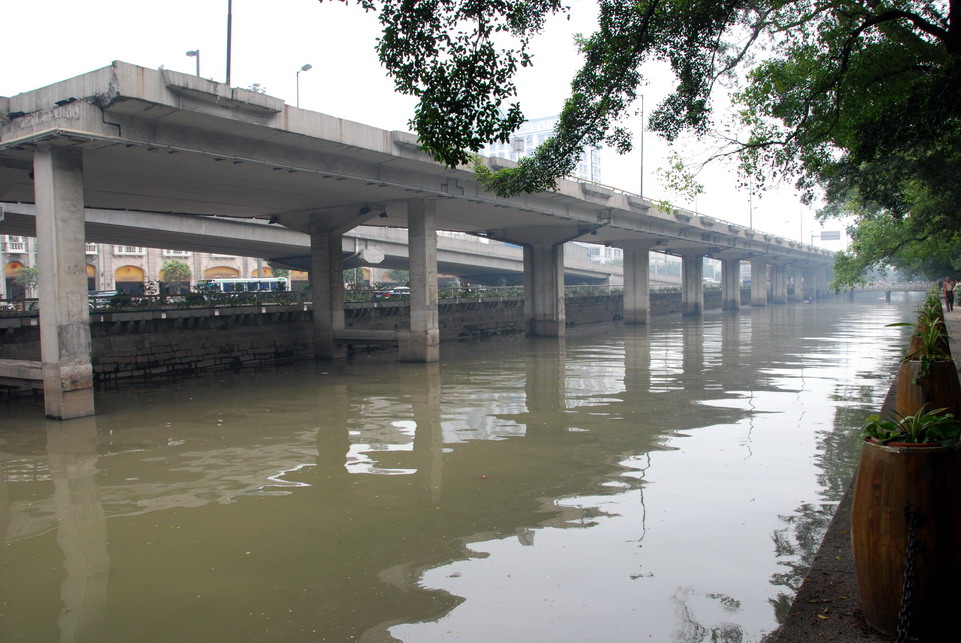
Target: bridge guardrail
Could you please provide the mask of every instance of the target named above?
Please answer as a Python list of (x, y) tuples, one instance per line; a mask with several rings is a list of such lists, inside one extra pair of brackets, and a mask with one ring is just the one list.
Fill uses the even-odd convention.
[[(202, 308), (277, 305), (305, 305), (311, 302), (311, 290), (240, 292), (235, 293), (199, 292), (177, 295), (131, 295), (122, 293), (106, 296), (100, 294), (89, 296), (90, 313), (124, 312)], [(472, 286), (438, 288), (438, 300), (450, 300), (486, 298), (520, 297), (524, 295), (524, 286)], [(409, 292), (399, 287), (394, 288), (366, 289), (346, 288), (344, 295), (344, 303), (358, 303), (377, 302), (388, 303), (409, 301)], [(40, 302), (34, 298), (0, 299), (0, 316), (12, 317), (38, 315)], [(623, 293), (623, 286), (591, 285), (565, 285), (565, 298), (607, 295), (619, 295)], [(681, 287), (674, 285), (652, 285), (651, 292), (677, 292)], [(705, 290), (719, 289), (717, 284), (705, 284)]]

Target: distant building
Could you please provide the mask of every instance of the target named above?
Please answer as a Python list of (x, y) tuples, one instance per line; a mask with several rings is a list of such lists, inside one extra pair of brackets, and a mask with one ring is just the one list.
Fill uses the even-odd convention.
[[(526, 121), (514, 132), (509, 143), (495, 143), (487, 146), (480, 152), (485, 156), (510, 160), (515, 162), (533, 152), (535, 148), (543, 143), (554, 134), (560, 117), (556, 115)], [(584, 146), (573, 174), (574, 178), (597, 183), (601, 182), (601, 167), (600, 148)], [(591, 259), (603, 263), (618, 263), (624, 259), (621, 249), (594, 244), (574, 242), (587, 249)]]
[[(534, 149), (553, 135), (560, 117), (556, 115), (526, 121), (514, 132), (509, 143), (504, 144), (499, 143), (491, 144), (480, 151), (485, 156), (516, 161), (532, 153)], [(585, 146), (573, 174), (574, 178), (601, 183), (601, 167), (600, 148)]]
[[(190, 288), (201, 279), (247, 277), (270, 276), (271, 270), (265, 261), (250, 257), (117, 245), (87, 243), (85, 247), (88, 290), (113, 290), (134, 295), (143, 294), (148, 282), (155, 282), (162, 294), (170, 290), (164, 288), (163, 267), (168, 261), (177, 260), (187, 264), (191, 272)], [(37, 265), (36, 238), (0, 235), (0, 267), (3, 271), (3, 278), (0, 282), (0, 299), (14, 299), (24, 297), (37, 297), (36, 293), (28, 293), (14, 281), (21, 267)], [(307, 282), (307, 274), (292, 270), (289, 276), (293, 289)]]

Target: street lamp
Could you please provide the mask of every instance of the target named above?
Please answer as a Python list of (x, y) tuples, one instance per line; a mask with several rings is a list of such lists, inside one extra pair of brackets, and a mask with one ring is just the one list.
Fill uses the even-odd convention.
[(186, 52), (187, 57), (196, 57), (196, 74), (199, 78), (200, 74), (200, 49), (192, 50)]
[(308, 71), (313, 68), (311, 64), (304, 64), (296, 73), (296, 106), (299, 107), (299, 73)]
[(232, 40), (232, 0), (228, 0), (227, 25), (226, 61), (226, 78), (225, 83), (229, 88), (231, 81), (231, 62)]

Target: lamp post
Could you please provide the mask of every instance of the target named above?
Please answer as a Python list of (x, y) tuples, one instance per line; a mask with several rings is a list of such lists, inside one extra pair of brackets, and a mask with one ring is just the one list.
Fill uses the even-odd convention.
[(296, 73), (296, 106), (299, 107), (299, 73), (308, 71), (313, 68), (311, 64), (304, 64)]
[(640, 180), (639, 195), (643, 202), (644, 180), (644, 134), (646, 127), (645, 120), (644, 97), (642, 93), (641, 98), (641, 121), (640, 144)]
[(200, 77), (200, 49), (186, 51), (186, 55), (189, 57), (196, 57), (196, 76)]
[(229, 88), (231, 81), (231, 62), (232, 40), (232, 0), (228, 0), (227, 25), (226, 59), (226, 78), (225, 83)]

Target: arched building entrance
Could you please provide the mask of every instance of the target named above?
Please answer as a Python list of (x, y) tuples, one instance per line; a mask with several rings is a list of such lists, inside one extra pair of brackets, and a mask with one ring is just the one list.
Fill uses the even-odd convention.
[(117, 268), (114, 275), (115, 287), (118, 293), (133, 295), (144, 295), (145, 275), (143, 270), (136, 266), (127, 265)]
[(4, 268), (5, 291), (7, 298), (12, 299), (25, 298), (27, 289), (13, 281), (21, 269), (25, 267), (23, 264), (17, 261), (11, 261), (6, 264)]
[(240, 277), (240, 272), (236, 269), (225, 266), (216, 266), (206, 269), (204, 272), (204, 279), (215, 279), (219, 278), (223, 279), (238, 278)]

